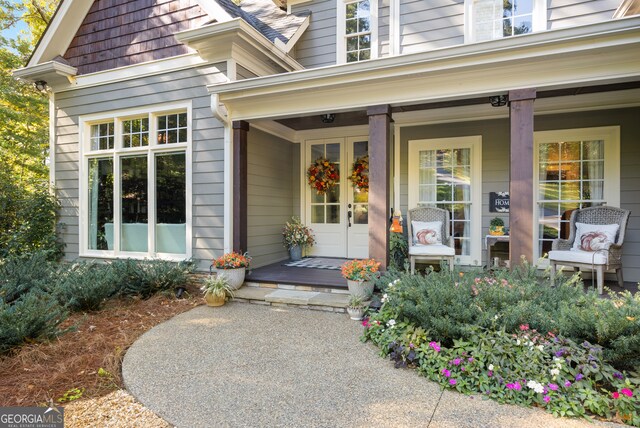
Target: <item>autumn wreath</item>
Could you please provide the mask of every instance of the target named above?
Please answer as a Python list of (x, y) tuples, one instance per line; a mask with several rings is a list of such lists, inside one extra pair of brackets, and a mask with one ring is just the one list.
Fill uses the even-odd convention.
[(318, 194), (322, 195), (335, 186), (339, 179), (339, 171), (336, 164), (323, 157), (320, 157), (315, 160), (307, 170), (308, 183), (312, 189), (316, 190)]
[(370, 156), (367, 155), (357, 158), (353, 165), (353, 169), (350, 177), (349, 178), (352, 182), (353, 186), (357, 189), (367, 192), (369, 188), (369, 157)]

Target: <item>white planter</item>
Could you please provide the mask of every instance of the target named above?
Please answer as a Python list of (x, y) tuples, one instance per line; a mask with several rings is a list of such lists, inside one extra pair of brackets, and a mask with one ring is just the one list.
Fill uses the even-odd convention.
[(347, 311), (350, 317), (350, 319), (359, 321), (363, 319), (364, 312), (364, 308), (353, 308), (347, 307)]
[(229, 283), (230, 287), (236, 290), (241, 287), (244, 282), (246, 267), (240, 267), (242, 268), (230, 269), (225, 269), (213, 268), (219, 277), (225, 277)]
[(348, 289), (351, 295), (363, 297), (368, 299), (372, 295), (374, 286), (372, 282), (368, 281), (361, 281), (347, 280), (348, 285)]

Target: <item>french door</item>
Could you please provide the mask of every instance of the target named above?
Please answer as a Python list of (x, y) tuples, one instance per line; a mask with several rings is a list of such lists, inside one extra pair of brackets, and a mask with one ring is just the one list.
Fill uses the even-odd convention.
[[(352, 174), (354, 162), (368, 162), (368, 137), (312, 140), (306, 142), (304, 154), (305, 194), (305, 223), (313, 229), (317, 242), (310, 250), (310, 255), (329, 257), (368, 258), (368, 190), (355, 187), (349, 178)], [(335, 165), (339, 173), (339, 178), (334, 186), (323, 194), (310, 187), (306, 175), (308, 167), (319, 158), (324, 158)]]

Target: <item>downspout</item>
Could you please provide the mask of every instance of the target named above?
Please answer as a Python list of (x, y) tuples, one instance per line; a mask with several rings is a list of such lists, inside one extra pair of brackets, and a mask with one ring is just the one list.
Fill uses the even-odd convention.
[(233, 211), (232, 213), (233, 163), (232, 153), (233, 153), (231, 132), (232, 132), (231, 120), (229, 118), (227, 113), (220, 103), (218, 94), (211, 94), (211, 110), (214, 117), (223, 124), (224, 128), (224, 194), (223, 198), (224, 202), (223, 208), (224, 218), (223, 244), (224, 246), (223, 252), (227, 253), (232, 251)]

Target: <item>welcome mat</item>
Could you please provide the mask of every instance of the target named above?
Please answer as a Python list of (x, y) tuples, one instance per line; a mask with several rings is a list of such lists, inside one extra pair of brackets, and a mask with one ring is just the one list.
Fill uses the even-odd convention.
[(348, 259), (334, 258), (312, 257), (307, 257), (309, 258), (304, 258), (298, 261), (294, 261), (283, 264), (286, 266), (292, 267), (311, 268), (318, 269), (339, 270), (344, 262)]

